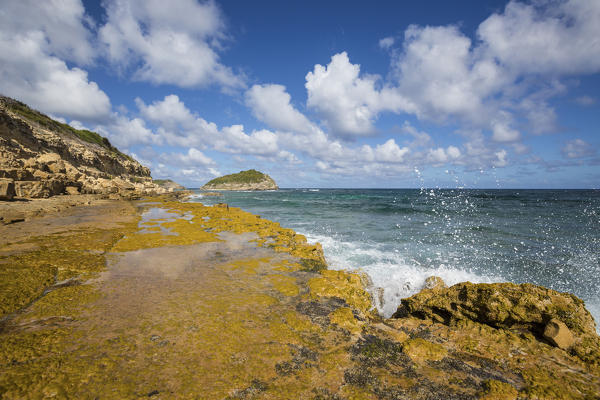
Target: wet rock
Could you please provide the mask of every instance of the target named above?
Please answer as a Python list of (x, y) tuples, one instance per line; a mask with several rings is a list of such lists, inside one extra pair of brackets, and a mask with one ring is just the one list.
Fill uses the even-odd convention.
[(337, 297), (345, 300), (349, 305), (366, 314), (371, 307), (371, 295), (365, 290), (366, 284), (365, 278), (359, 274), (342, 271), (328, 270), (322, 270), (318, 277), (312, 278), (308, 281), (308, 286), (310, 290), (310, 294), (313, 299), (325, 297)]
[(491, 284), (475, 284), (464, 282), (445, 289), (434, 290), (426, 289), (404, 300), (393, 317), (398, 318), (414, 317), (435, 322), (456, 326), (466, 323), (486, 324), (492, 327), (531, 334), (540, 340), (547, 341), (562, 349), (567, 349), (587, 364), (600, 365), (600, 337), (596, 334), (595, 323), (590, 313), (585, 309), (583, 301), (571, 294), (559, 292), (539, 286), (528, 284), (499, 283)]
[(347, 307), (340, 307), (329, 315), (330, 321), (333, 324), (354, 334), (359, 333), (364, 322), (357, 320), (353, 314), (351, 309)]
[(568, 349), (573, 345), (574, 341), (573, 335), (565, 324), (561, 321), (557, 319), (553, 318), (546, 325), (543, 335), (545, 339), (546, 339), (554, 345), (564, 350)]
[(563, 321), (575, 336), (595, 335), (595, 323), (590, 313), (585, 309), (583, 301), (572, 294), (559, 292), (539, 286), (528, 284), (498, 283), (489, 284), (474, 284), (466, 281), (444, 289), (434, 290), (425, 290), (404, 300), (393, 317), (413, 316), (447, 324), (460, 320), (470, 320), (499, 328), (528, 331), (541, 338), (547, 323), (554, 318)]
[(12, 200), (15, 196), (16, 195), (14, 181), (11, 179), (0, 179), (0, 200), (4, 201), (8, 201)]
[(517, 399), (518, 391), (511, 385), (507, 383), (496, 380), (488, 380), (484, 382), (484, 390), (481, 394), (480, 399), (485, 400), (513, 400)]
[(443, 280), (443, 279), (437, 276), (431, 276), (427, 278), (426, 279), (423, 288), (424, 289), (438, 291), (447, 288), (447, 286)]
[(438, 344), (430, 342), (420, 338), (416, 338), (414, 339), (410, 339), (403, 343), (402, 348), (403, 352), (409, 356), (414, 362), (435, 361), (441, 361), (447, 354), (447, 350), (442, 346)]

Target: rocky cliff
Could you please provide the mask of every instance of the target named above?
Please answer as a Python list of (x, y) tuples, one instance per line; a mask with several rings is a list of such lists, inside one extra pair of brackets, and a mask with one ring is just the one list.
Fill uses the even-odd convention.
[(252, 169), (234, 174), (226, 175), (212, 180), (205, 184), (201, 189), (210, 190), (277, 190), (278, 187), (274, 180), (268, 175)]
[(170, 191), (173, 190), (182, 190), (186, 189), (185, 187), (177, 183), (170, 179), (155, 179), (154, 178), (153, 183), (158, 185), (161, 187), (166, 189)]
[(43, 198), (61, 194), (105, 194), (113, 196), (130, 198), (142, 194), (163, 193), (170, 190), (153, 183), (149, 170), (134, 159), (120, 152), (105, 138), (94, 132), (75, 129), (68, 125), (58, 122), (18, 101), (5, 97), (0, 97), (0, 183), (2, 199), (8, 200), (14, 196), (29, 198)]

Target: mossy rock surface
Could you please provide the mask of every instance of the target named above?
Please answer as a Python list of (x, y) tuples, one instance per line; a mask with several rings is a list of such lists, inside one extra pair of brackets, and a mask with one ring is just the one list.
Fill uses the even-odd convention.
[(493, 327), (529, 331), (540, 336), (545, 325), (553, 318), (563, 321), (572, 332), (577, 335), (595, 334), (595, 322), (581, 299), (569, 293), (562, 293), (540, 286), (530, 284), (496, 283), (491, 284), (463, 282), (444, 289), (432, 290), (424, 290), (410, 298), (404, 299), (395, 316), (411, 315), (444, 323), (467, 319), (486, 324)]
[(570, 293), (563, 293), (537, 285), (508, 283), (478, 284), (463, 282), (447, 288), (425, 289), (409, 298), (404, 299), (393, 317), (400, 318), (411, 316), (440, 323), (454, 325), (463, 321), (471, 321), (496, 328), (531, 334), (540, 341), (546, 341), (543, 337), (544, 328), (551, 320), (556, 319), (564, 323), (575, 338), (573, 346), (567, 350), (588, 364), (600, 365), (600, 339), (596, 333), (596, 326), (594, 320), (581, 299)]
[[(500, 329), (464, 318), (450, 325), (413, 317), (384, 320), (373, 313), (365, 275), (327, 269), (320, 244), (309, 244), (304, 236), (235, 207), (206, 207), (198, 203), (182, 203), (158, 197), (138, 203), (138, 214), (133, 207), (118, 209), (103, 218), (112, 220), (112, 228), (70, 229), (34, 238), (35, 250), (17, 242), (6, 248), (0, 270), (12, 262), (15, 269), (3, 269), (14, 278), (1, 277), (6, 287), (30, 286), (32, 290), (22, 299), (33, 303), (10, 315), (0, 332), (0, 399), (55, 398), (300, 399), (512, 399), (593, 399), (600, 393), (600, 368), (573, 355), (535, 339), (532, 334)], [(50, 280), (77, 278), (70, 286), (52, 286), (50, 291), (29, 301), (35, 290), (48, 286), (44, 277), (20, 281), (21, 273), (31, 268), (33, 272), (48, 265)], [(145, 212), (157, 207), (169, 212), (153, 217)], [(130, 216), (117, 226), (113, 221), (121, 212)], [(586, 337), (588, 351), (595, 342)]]

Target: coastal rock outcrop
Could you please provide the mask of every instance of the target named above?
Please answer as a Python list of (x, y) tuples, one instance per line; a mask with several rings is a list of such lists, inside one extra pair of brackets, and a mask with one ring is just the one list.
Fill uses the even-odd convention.
[(154, 178), (153, 183), (169, 191), (179, 190), (183, 190), (187, 188), (177, 183), (170, 179), (155, 179)]
[(258, 191), (263, 190), (277, 190), (278, 187), (274, 180), (268, 175), (252, 169), (246, 171), (242, 171), (238, 173), (226, 175), (212, 180), (205, 184), (201, 189), (208, 190), (229, 190), (233, 191), (240, 190), (254, 190)]
[[(61, 194), (103, 194), (115, 197), (133, 198), (142, 194), (155, 194), (164, 193), (169, 190), (154, 183), (150, 175), (150, 170), (116, 148), (105, 138), (94, 132), (72, 128), (30, 108), (25, 104), (7, 97), (0, 97), (0, 176), (3, 180), (1, 185), (9, 191), (11, 186), (14, 190), (14, 196), (29, 198), (45, 198)], [(6, 201), (10, 195), (2, 196)]]
[(16, 193), (15, 194), (14, 181), (11, 179), (0, 179), (0, 200), (12, 200)]
[(533, 284), (495, 283), (491, 284), (463, 282), (449, 287), (442, 287), (439, 283), (433, 286), (426, 287), (420, 292), (403, 300), (393, 318), (415, 317), (449, 325), (467, 320), (501, 329), (530, 333), (538, 339), (544, 339), (554, 346), (571, 351), (586, 361), (596, 363), (600, 362), (600, 343), (593, 318), (585, 307), (584, 302), (573, 294), (560, 292)]

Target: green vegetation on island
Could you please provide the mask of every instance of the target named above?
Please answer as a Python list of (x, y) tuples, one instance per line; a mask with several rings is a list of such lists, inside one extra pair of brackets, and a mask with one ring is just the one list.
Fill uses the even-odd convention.
[(203, 189), (230, 190), (269, 190), (278, 189), (278, 188), (274, 180), (268, 175), (253, 169), (252, 169), (216, 178), (210, 181), (203, 186)]
[(258, 183), (264, 180), (268, 175), (262, 173), (256, 170), (250, 169), (251, 170), (242, 171), (238, 173), (226, 175), (221, 177), (216, 178), (208, 182), (206, 186), (225, 184), (234, 183)]

